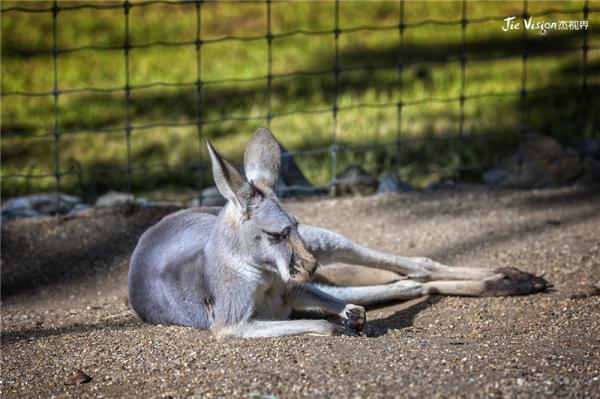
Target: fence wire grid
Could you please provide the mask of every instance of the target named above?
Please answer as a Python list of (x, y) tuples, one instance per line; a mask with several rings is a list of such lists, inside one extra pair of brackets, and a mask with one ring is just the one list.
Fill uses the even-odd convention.
[[(1, 8), (3, 16), (22, 13), (47, 14), (51, 21), (52, 46), (50, 52), (52, 63), (53, 89), (46, 91), (12, 91), (1, 89), (2, 102), (15, 97), (53, 97), (53, 127), (50, 131), (36, 132), (2, 130), (2, 137), (18, 137), (24, 141), (42, 138), (53, 138), (54, 169), (46, 173), (2, 172), (2, 182), (20, 180), (53, 179), (59, 209), (63, 177), (81, 172), (61, 168), (61, 138), (84, 133), (104, 134), (122, 132), (126, 155), (126, 164), (102, 171), (126, 175), (127, 191), (133, 192), (134, 172), (165, 168), (170, 169), (196, 170), (198, 174), (198, 193), (204, 189), (202, 175), (211, 169), (208, 160), (200, 154), (196, 162), (173, 165), (162, 163), (136, 165), (132, 155), (132, 133), (155, 128), (184, 127), (195, 127), (200, 145), (204, 146), (205, 126), (219, 125), (229, 121), (256, 122), (256, 126), (265, 125), (270, 128), (273, 120), (292, 115), (331, 115), (332, 126), (329, 145), (307, 150), (291, 150), (283, 156), (312, 156), (329, 154), (330, 176), (329, 182), (315, 187), (328, 189), (336, 185), (339, 152), (350, 150), (367, 150), (377, 147), (399, 147), (412, 140), (440, 140), (469, 141), (472, 137), (465, 129), (465, 104), (471, 100), (485, 98), (517, 97), (522, 101), (535, 94), (559, 93), (572, 96), (581, 96), (583, 107), (587, 106), (589, 98), (597, 93), (599, 86), (589, 82), (588, 53), (600, 47), (589, 43), (589, 28), (580, 30), (581, 46), (558, 46), (543, 50), (545, 54), (552, 53), (581, 52), (582, 68), (578, 71), (580, 84), (561, 86), (554, 85), (532, 89), (528, 88), (528, 62), (538, 49), (527, 45), (531, 34), (523, 29), (522, 39), (520, 89), (467, 94), (465, 90), (467, 65), (474, 61), (491, 61), (514, 57), (514, 53), (500, 54), (491, 51), (481, 54), (468, 54), (467, 31), (469, 27), (491, 23), (501, 25), (508, 15), (493, 15), (469, 18), (467, 11), (467, 0), (459, 1), (463, 10), (459, 19), (428, 19), (410, 22), (405, 21), (405, 0), (400, 0), (396, 23), (384, 25), (362, 25), (342, 28), (340, 22), (340, 10), (346, 2), (339, 0), (330, 0), (335, 5), (331, 29), (321, 30), (299, 29), (273, 33), (272, 7), (274, 3), (286, 3), (273, 0), (243, 2), (263, 4), (267, 30), (261, 35), (229, 35), (207, 38), (202, 37), (202, 8), (211, 1), (201, 0), (186, 2), (171, 1), (115, 2), (95, 3), (85, 2), (65, 4), (55, 0), (46, 7), (30, 7), (26, 1), (16, 6)], [(119, 45), (88, 45), (66, 48), (58, 47), (57, 30), (63, 13), (73, 13), (83, 10), (123, 10), (124, 42)], [(207, 45), (228, 42), (252, 42), (263, 41), (267, 43), (266, 75), (241, 78), (203, 79), (202, 50)], [(85, 50), (97, 52), (122, 51), (123, 64), (114, 68), (124, 68), (125, 86), (61, 88), (58, 70), (60, 56)], [(196, 56), (195, 78), (189, 81), (131, 84), (131, 50), (155, 47), (189, 47), (194, 49)], [(171, 41), (164, 40), (136, 43), (131, 41), (130, 11), (135, 8), (151, 8), (159, 4), (177, 7), (186, 6), (196, 15), (195, 40)], [(59, 116), (59, 105), (62, 94), (123, 93), (125, 100), (123, 125), (119, 127), (102, 127), (62, 128)], [(195, 121), (133, 124), (131, 114), (132, 92), (149, 88), (191, 89), (195, 91)], [(203, 90), (212, 85), (253, 83), (266, 82), (266, 113), (261, 115), (224, 115), (218, 118), (203, 118)], [(298, 70), (281, 73), (273, 73), (273, 42), (289, 37), (305, 37), (307, 41), (317, 37), (333, 37), (333, 66), (318, 70)], [(358, 111), (377, 108), (396, 109), (395, 138), (384, 142), (343, 144), (338, 141), (339, 131), (338, 116), (341, 111), (352, 110)], [(273, 113), (273, 84), (280, 79), (311, 76), (329, 76), (333, 78), (332, 101), (328, 107), (302, 108)], [(460, 95), (450, 97), (427, 97), (412, 99), (403, 97), (405, 82), (403, 71), (411, 65), (431, 65), (457, 63), (460, 69)], [(398, 101), (343, 105), (339, 103), (342, 74), (354, 71), (374, 72), (380, 70), (397, 71), (396, 89)], [(340, 38), (347, 33), (368, 32), (386, 32), (397, 37), (397, 55), (392, 63), (344, 66), (340, 57)], [(441, 137), (418, 138), (404, 135), (402, 129), (403, 111), (408, 107), (429, 104), (458, 104), (458, 130)], [(428, 26), (459, 26), (461, 30), (461, 45), (453, 55), (440, 58), (424, 56), (416, 57), (405, 57), (406, 32)], [(523, 0), (518, 18), (541, 17), (557, 14), (588, 20), (591, 14), (599, 11), (586, 0), (580, 10), (564, 9), (553, 7), (534, 13), (529, 12), (529, 0)], [(25, 57), (48, 54), (48, 50), (2, 48), (2, 57), (14, 55)], [(522, 114), (519, 123), (513, 127), (521, 136), (528, 131)], [(588, 121), (596, 114), (589, 108), (585, 114)], [(302, 190), (306, 187), (290, 186), (284, 190)], [(462, 168), (479, 168), (483, 165), (461, 165)]]

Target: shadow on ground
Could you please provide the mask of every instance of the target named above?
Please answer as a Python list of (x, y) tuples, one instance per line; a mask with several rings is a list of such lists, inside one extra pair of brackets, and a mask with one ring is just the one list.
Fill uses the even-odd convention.
[[(389, 330), (397, 330), (409, 328), (413, 326), (414, 321), (418, 314), (442, 300), (440, 296), (428, 296), (403, 302), (399, 304), (383, 304), (380, 306), (369, 308), (368, 319), (365, 328), (365, 332), (366, 336), (375, 338), (383, 336), (387, 334)], [(373, 319), (369, 318), (372, 313), (376, 317)]]
[(43, 338), (60, 336), (70, 334), (82, 334), (97, 330), (109, 331), (128, 330), (137, 327), (143, 326), (144, 322), (135, 315), (132, 315), (126, 318), (109, 320), (102, 320), (98, 322), (87, 324), (79, 323), (64, 325), (57, 327), (47, 328), (42, 326), (13, 331), (3, 332), (1, 337), (3, 345), (9, 345), (21, 341)]
[[(129, 206), (112, 208), (94, 208), (78, 216), (13, 221), (2, 225), (2, 299), (27, 294), (35, 294), (41, 290), (51, 290), (57, 287), (75, 286), (83, 282), (92, 282), (109, 277), (115, 285), (124, 284), (131, 254), (141, 234), (164, 216), (178, 209), (174, 206)], [(483, 231), (476, 235), (458, 235), (445, 245), (429, 251), (423, 251), (420, 255), (447, 262), (460, 255), (469, 253), (482, 246), (500, 246), (504, 243), (536, 237), (551, 231), (561, 231), (600, 217), (594, 204), (600, 200), (600, 190), (588, 188), (552, 189), (526, 192), (504, 191), (487, 191), (473, 188), (460, 190), (444, 190), (428, 193), (416, 192), (394, 197), (371, 197), (378, 205), (377, 214), (393, 214), (399, 209), (409, 209), (410, 217), (402, 227), (411, 229), (424, 227), (436, 218), (459, 220), (487, 213), (489, 207), (512, 208), (531, 217), (488, 229), (487, 225), (479, 226)], [(359, 201), (358, 216), (369, 210), (360, 207), (369, 207), (371, 202), (366, 199)], [(315, 203), (306, 203), (309, 208)]]
[(150, 207), (127, 206), (114, 208), (96, 209), (90, 214), (74, 217), (45, 218), (41, 220), (20, 220), (2, 224), (2, 299), (19, 294), (34, 293), (43, 288), (51, 288), (57, 285), (75, 285), (84, 280), (93, 280), (111, 273), (120, 274), (127, 269), (129, 258), (140, 235), (151, 225), (178, 208), (174, 207)]

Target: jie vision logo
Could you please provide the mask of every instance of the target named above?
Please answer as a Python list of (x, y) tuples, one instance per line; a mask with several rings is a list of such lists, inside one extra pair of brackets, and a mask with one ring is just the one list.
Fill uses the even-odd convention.
[(544, 34), (551, 30), (587, 30), (589, 25), (588, 20), (571, 20), (549, 21), (537, 20), (532, 17), (522, 19), (522, 21), (518, 20), (516, 16), (511, 16), (504, 19), (504, 22), (501, 28), (504, 32), (524, 29), (527, 30), (534, 30), (539, 31)]

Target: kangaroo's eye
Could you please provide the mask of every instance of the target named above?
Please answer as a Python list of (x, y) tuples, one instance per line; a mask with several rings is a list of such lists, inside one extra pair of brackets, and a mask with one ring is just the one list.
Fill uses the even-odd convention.
[(265, 232), (271, 242), (279, 242), (283, 240), (283, 236), (279, 233)]
[(276, 242), (280, 242), (287, 238), (289, 234), (291, 228), (287, 227), (282, 231), (280, 232), (271, 232), (264, 230), (263, 230), (267, 235), (270, 241), (276, 243)]

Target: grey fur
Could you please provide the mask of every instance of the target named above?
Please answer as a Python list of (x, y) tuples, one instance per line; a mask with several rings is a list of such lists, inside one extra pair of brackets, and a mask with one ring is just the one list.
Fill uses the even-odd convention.
[[(544, 279), (513, 269), (490, 269), (450, 267), (425, 258), (407, 258), (371, 250), (327, 230), (299, 224), (293, 216), (284, 210), (274, 191), (280, 160), (279, 145), (268, 129), (257, 129), (245, 150), (245, 167), (249, 182), (207, 143), (212, 162), (216, 185), (229, 202), (216, 216), (201, 208), (180, 211), (167, 216), (143, 234), (132, 256), (129, 273), (129, 294), (131, 305), (143, 320), (156, 324), (176, 324), (212, 330), (214, 334), (256, 337), (302, 334), (337, 335), (341, 334), (356, 335), (365, 324), (365, 312), (361, 305), (396, 299), (405, 299), (433, 293), (453, 295), (507, 295), (532, 293), (545, 289), (548, 285)], [(406, 275), (411, 279), (388, 284), (365, 287), (333, 287), (310, 283), (318, 262), (323, 265), (338, 262), (363, 265)], [(293, 310), (314, 312), (337, 317), (338, 323), (322, 320), (288, 320)]]
[(281, 160), (281, 152), (279, 144), (274, 139), (270, 131), (264, 128), (258, 128), (248, 143), (245, 150), (244, 157), (244, 168), (247, 179), (255, 186), (267, 190), (274, 190), (279, 174)]
[(210, 143), (206, 141), (208, 150), (211, 157), (213, 174), (216, 186), (225, 198), (231, 202), (239, 210), (246, 208), (248, 200), (253, 196), (253, 191), (251, 186), (246, 180), (232, 165), (219, 155)]

